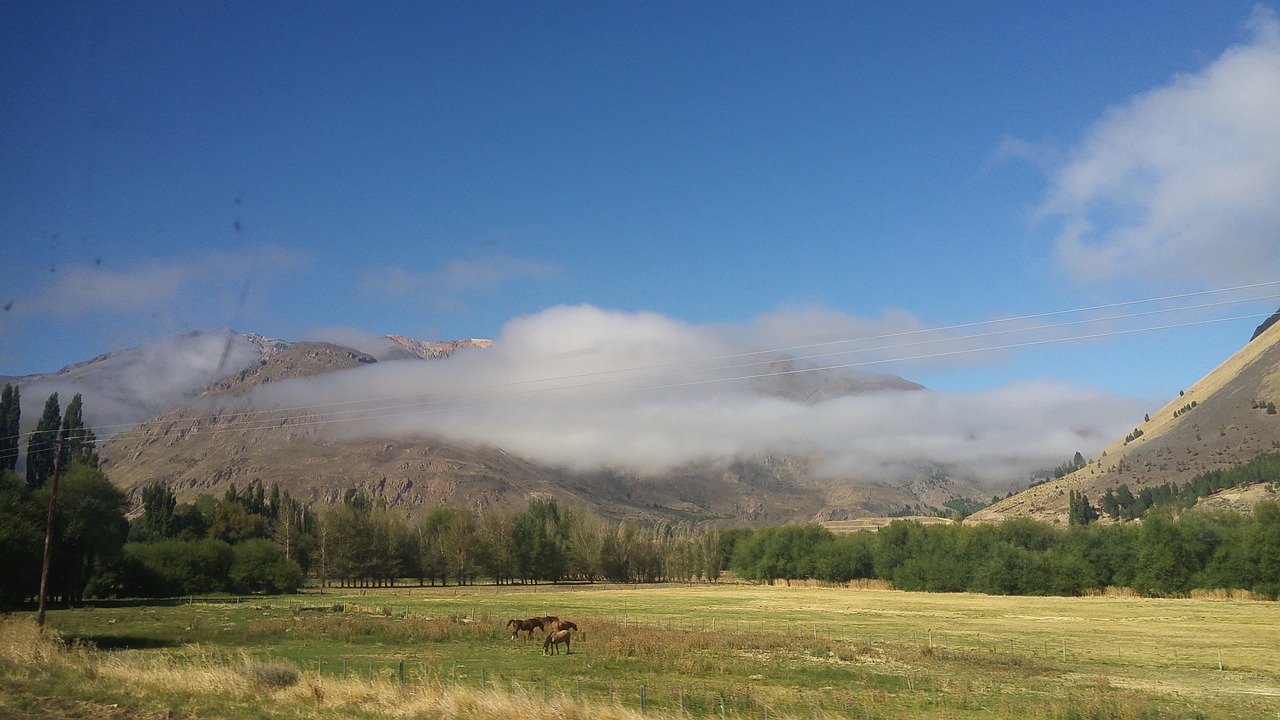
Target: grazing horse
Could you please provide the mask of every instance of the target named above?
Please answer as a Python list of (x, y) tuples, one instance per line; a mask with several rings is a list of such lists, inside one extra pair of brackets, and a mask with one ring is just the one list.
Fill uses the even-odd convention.
[(520, 631), (527, 631), (527, 637), (531, 637), (533, 629), (545, 629), (544, 625), (541, 618), (532, 618), (530, 619), (512, 619), (507, 623), (507, 627), (512, 629), (512, 640), (516, 639)]
[(571, 621), (563, 621), (557, 620), (549, 626), (553, 631), (566, 630), (564, 631), (572, 630), (576, 631), (579, 630), (578, 626)]
[(548, 633), (543, 643), (544, 655), (553, 654), (558, 654), (558, 648), (559, 644), (564, 644), (566, 649), (566, 654), (570, 654), (571, 631), (567, 630), (561, 630)]

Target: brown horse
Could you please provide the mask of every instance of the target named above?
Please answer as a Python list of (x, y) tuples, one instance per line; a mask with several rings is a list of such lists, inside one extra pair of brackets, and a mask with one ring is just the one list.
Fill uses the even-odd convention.
[(571, 632), (568, 630), (561, 630), (548, 633), (543, 643), (544, 655), (553, 654), (558, 654), (558, 648), (559, 644), (564, 644), (566, 649), (566, 654), (570, 654)]
[(537, 629), (544, 630), (545, 628), (541, 618), (532, 618), (528, 619), (510, 619), (506, 626), (512, 630), (511, 640), (515, 640), (519, 632), (523, 631), (527, 631), (527, 637), (531, 637), (533, 629)]
[(556, 620), (556, 621), (548, 626), (554, 631), (566, 630), (572, 630), (576, 631), (579, 630), (578, 626), (571, 621), (567, 621)]
[(545, 628), (554, 629), (557, 622), (559, 622), (559, 618), (555, 616), (542, 616), (536, 619), (541, 620)]

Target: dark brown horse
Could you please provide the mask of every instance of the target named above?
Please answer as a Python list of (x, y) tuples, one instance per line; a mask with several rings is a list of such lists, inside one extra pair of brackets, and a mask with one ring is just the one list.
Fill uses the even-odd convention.
[(533, 629), (545, 630), (544, 624), (541, 618), (532, 618), (528, 619), (510, 619), (506, 626), (512, 630), (512, 640), (516, 639), (520, 631), (527, 631), (527, 637), (531, 637)]
[(566, 654), (570, 654), (571, 632), (568, 630), (559, 630), (554, 632), (548, 633), (543, 643), (544, 655), (553, 654), (558, 654), (558, 648), (559, 644), (564, 644), (566, 649)]

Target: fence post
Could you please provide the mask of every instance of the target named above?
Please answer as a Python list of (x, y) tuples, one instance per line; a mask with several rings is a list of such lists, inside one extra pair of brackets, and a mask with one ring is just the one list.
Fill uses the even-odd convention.
[(640, 685), (640, 707), (641, 715), (645, 715), (646, 707), (646, 690), (645, 685)]
[(404, 660), (400, 658), (398, 668), (398, 678), (400, 683), (403, 684), (404, 680)]

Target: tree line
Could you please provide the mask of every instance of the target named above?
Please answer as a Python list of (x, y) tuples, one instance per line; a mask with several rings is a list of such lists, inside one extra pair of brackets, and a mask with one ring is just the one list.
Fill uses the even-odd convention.
[[(1274, 501), (1260, 503), (1251, 514), (1196, 510), (1175, 514), (1174, 504), (1146, 511), (1142, 523), (1095, 524), (1096, 513), (1083, 495), (1072, 493), (1072, 522), (1065, 528), (1020, 518), (995, 525), (929, 525), (899, 519), (877, 533), (834, 534), (819, 524), (718, 528), (606, 520), (585, 509), (537, 498), (515, 513), (437, 506), (416, 520), (359, 490), (349, 490), (335, 503), (316, 508), (256, 479), (240, 490), (233, 484), (219, 499), (206, 495), (182, 504), (164, 483), (144, 487), (131, 521), (130, 502), (98, 468), (93, 433), (84, 427), (79, 395), (63, 416), (53, 395), (36, 431), (54, 438), (27, 451), (27, 477), (18, 477), (7, 440), (16, 434), (16, 413), (0, 430), (0, 554), (13, 571), (0, 575), (0, 606), (11, 607), (36, 597), (49, 493), (40, 453), (56, 456), (62, 484), (55, 515), (50, 599), (74, 602), (91, 597), (155, 597), (213, 593), (294, 592), (309, 578), (322, 585), (355, 586), (565, 582), (715, 582), (728, 570), (747, 580), (770, 583), (806, 579), (837, 583), (878, 578), (904, 590), (1073, 595), (1112, 585), (1155, 595), (1178, 595), (1194, 589), (1246, 589), (1270, 599), (1280, 594), (1280, 509)], [(1253, 463), (1187, 483), (1197, 493), (1211, 486), (1280, 477), (1280, 457), (1261, 457)], [(5, 387), (0, 419), (9, 418), (18, 391)]]
[(740, 577), (765, 582), (811, 579), (837, 583), (860, 579), (882, 579), (901, 590), (1022, 595), (1076, 595), (1108, 587), (1126, 587), (1151, 596), (1180, 596), (1196, 589), (1242, 589), (1273, 600), (1280, 594), (1280, 504), (1263, 500), (1248, 515), (1227, 511), (1190, 511), (1175, 516), (1170, 508), (1149, 512), (1142, 523), (1091, 524), (1060, 527), (1028, 519), (1012, 519), (988, 525), (924, 524), (914, 521), (896, 521), (876, 533), (834, 535), (819, 525), (774, 527), (742, 532), (735, 542), (729, 566)]

